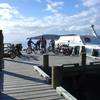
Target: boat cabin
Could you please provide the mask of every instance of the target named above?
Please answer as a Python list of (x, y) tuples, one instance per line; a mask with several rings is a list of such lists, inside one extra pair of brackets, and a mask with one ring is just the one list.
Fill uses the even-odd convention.
[[(84, 46), (85, 46), (86, 51), (86, 55), (89, 56), (100, 57), (100, 38), (99, 37), (95, 37), (90, 35), (67, 35), (63, 36), (59, 36), (61, 37), (59, 39), (55, 41), (55, 44), (56, 48), (59, 44), (59, 46), (63, 45), (67, 45), (73, 47), (74, 48), (73, 51), (74, 53), (79, 55), (81, 50), (81, 47)], [(77, 52), (77, 53), (74, 52), (78, 51)]]

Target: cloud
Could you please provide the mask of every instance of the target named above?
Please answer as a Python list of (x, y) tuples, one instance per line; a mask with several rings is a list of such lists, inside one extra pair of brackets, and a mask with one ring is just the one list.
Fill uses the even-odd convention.
[(15, 16), (19, 14), (19, 13), (15, 8), (10, 6), (9, 4), (5, 3), (1, 3), (0, 6), (0, 18), (6, 20), (4, 19), (9, 19), (7, 20), (12, 19), (13, 16), (15, 15)]
[(58, 9), (61, 9), (64, 3), (65, 2), (54, 2), (50, 0), (47, 0), (47, 6), (46, 4), (47, 8), (46, 7), (45, 11), (50, 11), (54, 13), (56, 13), (60, 10)]
[(98, 5), (100, 4), (100, 0), (81, 0), (83, 1), (83, 5), (89, 7), (93, 6)]
[(92, 24), (96, 24), (98, 20), (98, 18), (100, 18), (98, 15), (98, 11), (94, 8), (90, 8), (89, 10), (85, 11), (83, 11), (80, 13), (69, 17), (69, 22), (70, 22), (69, 26), (69, 30), (72, 31), (74, 30), (79, 31), (89, 30), (89, 26)]
[[(5, 38), (6, 42), (8, 39), (10, 42), (13, 41), (20, 41), (24, 40), (28, 37), (34, 36), (42, 34), (50, 33), (55, 34), (60, 34), (75, 33), (77, 34), (83, 32), (87, 32), (91, 30), (90, 27), (91, 24), (95, 24), (96, 25), (96, 29), (100, 30), (100, 22), (98, 20), (100, 19), (99, 10), (94, 7), (91, 7), (86, 10), (79, 12), (81, 13), (70, 15), (65, 15), (58, 12), (48, 16), (45, 16), (42, 18), (41, 19), (33, 17), (26, 17), (21, 14), (20, 13), (16, 8), (11, 6), (11, 5), (4, 3), (0, 5), (0, 29), (3, 29), (3, 31)], [(1, 11), (5, 11), (5, 13), (1, 12)], [(47, 1), (50, 2), (52, 1)]]
[(76, 3), (75, 8), (79, 8), (80, 6), (81, 5), (77, 4)]

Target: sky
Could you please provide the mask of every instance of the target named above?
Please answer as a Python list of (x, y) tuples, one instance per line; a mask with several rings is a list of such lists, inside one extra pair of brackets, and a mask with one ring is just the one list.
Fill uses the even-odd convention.
[(32, 37), (37, 36), (43, 34), (57, 34), (61, 35), (72, 34), (83, 34), (88, 35), (86, 34), (91, 34), (91, 24), (94, 24), (95, 29), (98, 35), (100, 35), (100, 12), (99, 14), (100, 6), (100, 0), (0, 0), (0, 30), (3, 30), (4, 40), (6, 42), (21, 42), (26, 41), (27, 37)]

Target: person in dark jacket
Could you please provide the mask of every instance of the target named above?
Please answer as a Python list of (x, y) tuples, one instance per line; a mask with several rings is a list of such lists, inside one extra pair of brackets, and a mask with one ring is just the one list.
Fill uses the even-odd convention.
[(51, 39), (50, 43), (52, 48), (52, 52), (56, 51), (55, 50), (55, 43), (54, 39)]
[(27, 41), (28, 48), (32, 49), (32, 44), (36, 45), (35, 44), (32, 40), (33, 39), (29, 39), (28, 43)]
[(41, 49), (43, 49), (44, 54), (46, 51), (46, 44), (47, 44), (46, 40), (42, 35), (41, 41), (40, 39), (41, 43), (40, 41), (41, 45)]

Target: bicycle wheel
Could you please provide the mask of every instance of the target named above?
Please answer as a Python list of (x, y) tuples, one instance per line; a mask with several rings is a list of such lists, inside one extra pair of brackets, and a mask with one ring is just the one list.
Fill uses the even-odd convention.
[(10, 58), (13, 59), (17, 56), (16, 55), (13, 51), (11, 54), (10, 52)]
[(28, 49), (27, 47), (26, 52), (28, 54), (32, 53), (32, 51), (29, 47)]
[(59, 55), (59, 50), (57, 49), (54, 50), (55, 55)]

